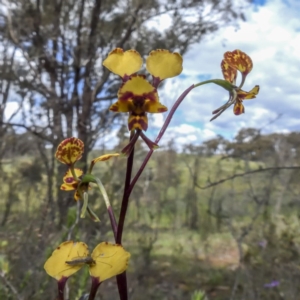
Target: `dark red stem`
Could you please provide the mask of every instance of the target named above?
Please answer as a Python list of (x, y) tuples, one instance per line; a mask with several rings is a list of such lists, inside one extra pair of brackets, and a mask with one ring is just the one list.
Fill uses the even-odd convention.
[[(124, 225), (125, 218), (128, 206), (129, 197), (137, 181), (142, 173), (150, 158), (154, 150), (149, 150), (149, 151), (137, 173), (131, 183), (131, 177), (133, 164), (134, 152), (134, 147), (127, 160), (127, 166), (124, 190), (118, 226), (116, 242), (118, 244), (122, 244), (122, 236)], [(167, 128), (170, 123), (173, 116), (178, 107), (187, 95), (194, 87), (193, 85), (186, 90), (185, 90), (177, 100), (171, 109), (155, 141), (156, 145), (163, 136)], [(117, 276), (117, 281), (120, 299), (123, 300), (128, 300), (126, 272), (123, 273)], [(131, 133), (130, 141), (135, 134)]]
[[(127, 165), (125, 181), (123, 196), (121, 207), (120, 215), (119, 218), (117, 234), (116, 243), (118, 244), (122, 244), (122, 236), (124, 224), (125, 219), (128, 206), (128, 202), (130, 193), (128, 193), (128, 191), (130, 184), (132, 171), (133, 165), (134, 151), (134, 147), (127, 160)], [(131, 135), (130, 140), (134, 137), (134, 133), (132, 131)]]
[(98, 278), (92, 277), (91, 276), (92, 282), (92, 283), (89, 296), (88, 300), (94, 300), (98, 289), (101, 283)]
[(64, 290), (66, 283), (68, 279), (68, 277), (62, 277), (58, 282), (57, 280), (58, 293), (57, 300), (64, 300)]
[[(124, 188), (123, 197), (121, 207), (117, 231), (116, 242), (118, 244), (122, 244), (122, 236), (124, 225), (127, 209), (128, 207), (129, 195), (127, 191), (130, 185), (132, 171), (134, 155), (134, 146), (127, 160), (127, 165), (125, 181)], [(123, 273), (117, 276), (117, 282), (120, 299), (121, 300), (128, 300), (127, 283), (126, 272)], [(134, 132), (131, 132), (130, 141), (134, 138), (135, 135)]]
[(126, 300), (128, 299), (127, 288), (127, 279), (126, 272), (123, 273), (116, 276), (117, 278), (117, 282), (119, 294), (121, 300)]
[[(194, 84), (187, 89), (183, 92), (174, 104), (169, 113), (157, 137), (155, 140), (155, 143), (158, 144), (165, 132), (170, 123), (173, 116), (175, 112), (181, 103), (188, 94), (194, 87)], [(154, 151), (152, 148), (147, 154), (141, 166), (137, 172), (130, 185), (127, 192), (128, 192), (128, 197), (129, 197), (137, 181), (142, 173)]]

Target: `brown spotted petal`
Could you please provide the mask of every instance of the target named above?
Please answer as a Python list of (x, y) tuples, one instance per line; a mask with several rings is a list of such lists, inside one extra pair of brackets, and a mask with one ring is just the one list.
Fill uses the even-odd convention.
[(234, 105), (233, 111), (235, 115), (239, 115), (244, 113), (245, 112), (244, 105), (243, 106), (242, 101), (236, 101)]
[(66, 139), (60, 143), (57, 149), (55, 156), (59, 161), (63, 163), (68, 165), (72, 165), (79, 160), (82, 156), (84, 149), (84, 144), (80, 139), (73, 137)]
[(229, 51), (224, 54), (224, 59), (227, 64), (233, 68), (239, 71), (245, 76), (252, 70), (253, 66), (253, 64), (251, 58), (245, 53), (240, 50), (235, 50), (231, 52)]
[(231, 67), (230, 66), (228, 63), (226, 63), (224, 59), (223, 59), (221, 63), (221, 67), (224, 79), (229, 82), (233, 84), (237, 83), (236, 82), (237, 74), (237, 70)]
[[(76, 190), (78, 186), (79, 183), (77, 179), (74, 178), (71, 169), (68, 169), (63, 178), (63, 183), (60, 188), (60, 189), (65, 191)], [(82, 177), (83, 172), (81, 169), (75, 168), (74, 171), (77, 178), (79, 178), (81, 175)]]

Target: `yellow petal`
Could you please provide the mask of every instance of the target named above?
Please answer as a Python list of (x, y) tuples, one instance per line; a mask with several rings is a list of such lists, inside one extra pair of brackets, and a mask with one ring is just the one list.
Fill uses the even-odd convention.
[(99, 244), (98, 244), (91, 254), (92, 259), (94, 260), (96, 264), (90, 265), (89, 271), (91, 276), (96, 277), (101, 282), (112, 277), (122, 273), (126, 270), (128, 265), (128, 261), (130, 257), (130, 253), (124, 250), (124, 249), (121, 245), (117, 245), (104, 242)]
[(64, 183), (60, 186), (61, 191), (62, 190), (67, 191), (75, 190), (77, 189), (77, 185), (79, 184), (76, 183), (72, 185)]
[(85, 263), (74, 264), (76, 265), (70, 265), (65, 262), (70, 261), (76, 259), (86, 257), (89, 255), (88, 247), (85, 243), (81, 242), (66, 241), (61, 244), (54, 250), (52, 254), (46, 262), (44, 268), (48, 275), (49, 275), (59, 281), (63, 277), (69, 277), (80, 269)]
[(118, 108), (117, 108), (119, 112), (134, 112), (137, 114), (139, 114), (147, 111), (145, 105), (147, 101), (154, 102), (159, 102), (158, 94), (155, 87), (154, 87), (146, 80), (144, 76), (140, 75), (134, 75), (127, 81), (122, 85), (118, 92)]
[(138, 52), (134, 50), (129, 50), (124, 52), (122, 48), (117, 48), (115, 49), (109, 53), (108, 57), (103, 61), (103, 65), (112, 72), (122, 77), (126, 76), (125, 75), (129, 76), (136, 72), (140, 70), (141, 67), (143, 62), (142, 58)]
[(257, 84), (253, 89), (248, 92), (244, 91), (240, 89), (237, 90), (238, 99), (242, 100), (246, 100), (256, 98), (256, 94), (257, 95), (259, 91), (259, 87)]
[(168, 78), (174, 77), (178, 75), (182, 72), (182, 63), (183, 61), (181, 55), (178, 53), (172, 53), (168, 50), (162, 49), (158, 49), (150, 52), (150, 53), (146, 60), (146, 67), (150, 74), (151, 74), (155, 77), (157, 77), (161, 80)]
[(111, 154), (106, 154), (98, 157), (93, 160), (93, 163), (96, 163), (97, 162), (109, 160), (111, 157), (115, 157), (119, 156), (119, 153), (115, 153)]
[[(73, 176), (71, 169), (68, 169), (68, 170), (65, 174), (63, 178), (63, 182), (66, 184), (70, 184), (77, 183), (77, 182)], [(83, 171), (81, 169), (77, 168), (75, 168), (74, 171), (78, 179), (81, 175), (82, 177)]]
[(81, 200), (81, 196), (78, 190), (77, 189), (74, 195), (74, 200), (76, 201)]
[(119, 104), (120, 103), (116, 102), (114, 103), (110, 106), (109, 110), (116, 112), (120, 111), (119, 110)]
[(169, 109), (167, 107), (163, 105), (159, 102), (155, 102), (147, 100), (145, 102), (144, 108), (145, 112), (152, 113), (160, 113), (165, 112)]
[(248, 95), (243, 99), (250, 99), (255, 98), (255, 97), (259, 92), (259, 87), (260, 89), (259, 85), (256, 85), (253, 89), (248, 92)]
[(80, 139), (73, 137), (65, 139), (63, 142), (62, 141), (59, 145), (56, 152), (55, 157), (61, 162), (68, 165), (72, 165), (73, 164), (81, 158), (84, 150), (84, 144)]

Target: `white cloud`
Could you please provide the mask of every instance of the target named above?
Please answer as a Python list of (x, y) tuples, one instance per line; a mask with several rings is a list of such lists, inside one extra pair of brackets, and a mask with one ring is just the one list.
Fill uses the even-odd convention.
[(157, 128), (155, 129), (159, 129), (163, 126), (164, 120), (165, 119), (163, 114), (159, 113), (160, 114), (153, 114), (151, 122), (151, 126)]
[(4, 114), (4, 119), (6, 123), (13, 115), (14, 114), (18, 111), (20, 105), (19, 103), (14, 101), (15, 102), (9, 102), (5, 105)]
[[(160, 147), (166, 146), (170, 140), (174, 140), (179, 151), (181, 151), (185, 145), (190, 144), (199, 144), (204, 141), (215, 137), (216, 136), (215, 132), (208, 128), (201, 129), (191, 125), (182, 123), (182, 124), (173, 126), (171, 125), (167, 130), (165, 134), (159, 143)], [(148, 134), (148, 136), (154, 140), (155, 137)]]
[[(218, 118), (212, 122), (208, 122), (212, 116), (211, 112), (228, 100), (228, 93), (220, 87), (212, 84), (203, 86), (191, 91), (183, 102), (174, 116), (160, 144), (164, 144), (171, 139), (175, 139), (180, 149), (183, 144), (200, 142), (214, 137), (218, 134), (222, 134), (227, 138), (232, 138), (241, 128), (250, 127), (263, 128), (263, 132), (279, 132), (300, 131), (300, 0), (268, 0), (264, 6), (258, 6), (250, 5), (246, 12), (247, 22), (241, 23), (238, 30), (234, 27), (225, 27), (208, 37), (199, 44), (193, 45), (184, 57), (184, 70), (182, 76), (166, 80), (163, 88), (159, 91), (160, 101), (170, 109), (180, 94), (193, 83), (199, 82), (199, 78), (222, 78), (220, 64), (224, 52), (240, 49), (250, 55), (254, 64), (254, 68), (247, 78), (244, 89), (249, 90), (258, 83), (262, 89), (256, 99), (244, 101), (246, 113), (240, 116), (234, 116), (231, 107)], [(147, 134), (153, 141), (168, 114), (153, 114), (149, 119), (149, 128)], [(170, 27), (171, 22), (169, 16), (164, 16), (157, 20), (151, 21), (148, 25), (163, 29)], [(18, 107), (17, 102), (9, 102), (5, 111), (6, 121)], [(112, 146), (116, 132), (113, 132), (107, 139)], [(279, 115), (283, 115), (275, 122), (269, 123)]]
[[(223, 134), (226, 138), (233, 137), (241, 128), (250, 127), (263, 128), (263, 132), (286, 132), (300, 130), (300, 2), (296, 0), (287, 1), (279, 0), (270, 0), (263, 6), (258, 7), (250, 6), (246, 12), (247, 22), (241, 24), (238, 30), (232, 27), (223, 28), (215, 34), (213, 39), (207, 39), (200, 44), (192, 46), (184, 58), (184, 69), (183, 76), (174, 79), (164, 87), (164, 91), (161, 95), (161, 102), (165, 103), (165, 96), (170, 94), (174, 100), (183, 90), (193, 83), (197, 83), (197, 76), (216, 78), (222, 78), (220, 64), (224, 52), (239, 49), (245, 52), (252, 58), (254, 65), (252, 72), (248, 76), (243, 89), (250, 90), (254, 85), (259, 84), (261, 88), (260, 92), (256, 99), (244, 102), (246, 113), (240, 116), (234, 116), (231, 107), (214, 121), (210, 122), (211, 112), (228, 100), (228, 93), (218, 86), (212, 84), (195, 89), (189, 94), (179, 108), (172, 120), (176, 126), (168, 129), (168, 137), (176, 136), (178, 130), (186, 130), (186, 138), (182, 137), (177, 139), (179, 144), (192, 142), (194, 137), (190, 136), (191, 128), (187, 130), (186, 123), (200, 131), (192, 136), (199, 135), (201, 140), (205, 139), (205, 129), (212, 133)], [(283, 115), (270, 125), (269, 122), (276, 119), (278, 115)]]

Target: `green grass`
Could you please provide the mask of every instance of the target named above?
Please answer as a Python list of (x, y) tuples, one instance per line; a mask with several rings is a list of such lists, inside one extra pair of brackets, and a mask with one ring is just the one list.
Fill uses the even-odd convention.
[[(212, 196), (213, 189), (202, 190), (194, 186), (187, 163), (193, 171), (196, 157), (192, 155), (177, 154), (175, 166), (169, 166), (167, 152), (155, 152), (146, 171), (152, 172), (153, 177), (146, 192), (142, 193), (147, 175), (142, 175), (130, 199), (123, 240), (124, 246), (132, 255), (128, 272), (130, 289), (135, 290), (130, 300), (159, 299), (164, 300), (169, 298), (190, 300), (194, 292), (200, 289), (208, 291), (209, 299), (228, 300), (236, 274), (236, 263), (239, 259), (237, 245), (227, 225), (230, 219), (234, 234), (238, 235), (251, 223), (257, 207), (251, 196), (252, 191), (260, 199), (270, 196), (269, 206), (263, 211), (242, 245), (249, 263), (247, 271), (253, 278), (253, 283), (259, 291), (263, 289), (258, 281), (271, 276), (288, 276), (284, 271), (287, 267), (277, 270), (284, 259), (291, 263), (293, 272), (298, 276), (296, 265), (298, 258), (291, 250), (299, 246), (300, 236), (297, 212), (284, 210), (286, 217), (279, 222), (266, 215), (266, 211), (272, 213), (279, 192), (282, 187), (279, 179), (275, 177), (269, 194), (265, 194), (268, 187), (268, 173), (258, 174), (252, 177), (240, 177), (232, 181), (227, 181), (216, 187)], [(35, 280), (41, 280), (39, 293), (33, 300), (40, 299), (42, 292), (53, 291), (54, 282), (43, 273), (42, 266), (46, 258), (65, 236), (76, 217), (75, 202), (71, 201), (66, 212), (66, 221), (63, 227), (58, 230), (56, 224), (58, 219), (57, 202), (53, 204), (56, 210), (54, 221), (50, 219), (47, 203), (47, 177), (43, 168), (41, 180), (33, 183), (30, 178), (22, 177), (18, 167), (34, 162), (32, 158), (22, 157), (3, 165), (0, 210), (5, 210), (10, 191), (19, 200), (12, 201), (11, 211), (1, 238), (8, 243), (0, 245), (1, 264), (7, 263), (17, 283), (17, 288), (29, 289)], [(113, 238), (102, 198), (97, 189), (93, 188), (90, 194), (90, 204), (101, 217), (101, 223), (93, 223), (88, 217), (80, 220), (71, 237), (75, 240), (80, 239), (89, 244), (91, 250), (98, 242), (105, 241), (113, 242)], [(197, 183), (202, 186), (238, 173), (243, 173), (245, 169), (245, 161), (232, 159), (221, 160), (220, 156), (199, 157), (198, 179)], [(120, 163), (115, 164), (111, 161), (97, 164), (94, 169), (96, 175), (101, 178), (109, 193), (117, 216), (122, 195), (124, 157)], [(73, 290), (71, 299), (79, 299), (81, 293), (88, 291), (89, 281), (86, 271), (82, 271), (69, 281)], [(116, 291), (115, 280), (102, 285), (100, 293), (104, 300), (115, 299)], [(268, 238), (272, 241), (272, 255), (266, 256), (256, 244), (262, 239)], [(217, 213), (221, 202), (222, 212), (231, 218), (218, 220), (207, 212), (209, 208)], [(188, 222), (196, 209), (198, 216), (197, 228), (191, 229)], [(247, 280), (241, 276), (238, 293), (249, 288)], [(258, 168), (262, 163), (251, 162), (247, 165), (252, 169)], [(295, 191), (288, 191), (285, 196), (285, 201), (289, 201)], [(28, 258), (36, 260), (34, 266), (26, 266)], [(8, 177), (13, 178), (13, 183), (10, 190)], [(92, 152), (90, 157), (98, 156), (103, 153)], [(53, 182), (54, 187), (62, 183)], [(249, 178), (254, 190), (250, 189)], [(261, 270), (255, 269), (259, 263)], [(0, 287), (0, 297), (4, 295)], [(213, 196), (213, 205), (209, 205)], [(274, 230), (270, 224), (274, 221)], [(286, 250), (283, 245), (289, 245)]]

